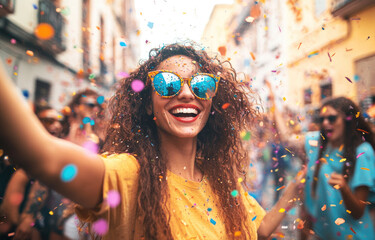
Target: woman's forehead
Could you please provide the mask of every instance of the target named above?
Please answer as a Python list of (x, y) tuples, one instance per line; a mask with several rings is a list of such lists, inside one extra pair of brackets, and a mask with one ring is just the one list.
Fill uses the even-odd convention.
[(161, 62), (157, 68), (159, 70), (168, 70), (176, 72), (178, 72), (181, 74), (193, 74), (199, 70), (198, 65), (196, 61), (195, 62), (192, 58), (182, 55), (177, 55), (168, 58)]

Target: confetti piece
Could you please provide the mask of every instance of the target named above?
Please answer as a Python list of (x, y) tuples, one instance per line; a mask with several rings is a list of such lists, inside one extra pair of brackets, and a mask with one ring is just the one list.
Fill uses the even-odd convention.
[(251, 23), (256, 19), (253, 17), (249, 16), (244, 20), (247, 22)]
[(55, 213), (53, 211), (49, 211), (49, 215), (53, 216), (52, 215)]
[(35, 28), (34, 33), (36, 37), (42, 40), (48, 40), (53, 38), (55, 34), (55, 30), (54, 29), (50, 24), (46, 23), (41, 23)]
[(348, 77), (345, 77), (351, 84), (352, 82)]
[(319, 52), (318, 51), (315, 51), (311, 52), (308, 56), (308, 58), (310, 58), (314, 56), (319, 54)]
[(91, 119), (90, 117), (86, 117), (82, 120), (83, 124), (85, 124), (90, 123)]
[(232, 197), (237, 197), (238, 195), (238, 190), (233, 190), (231, 193)]
[(220, 46), (219, 45), (218, 50), (223, 57), (224, 55), (225, 57), (226, 53), (227, 50), (225, 46)]
[(251, 133), (246, 131), (242, 131), (244, 132), (241, 132), (240, 137), (241, 135), (242, 140), (247, 141), (249, 141), (251, 138)]
[(151, 29), (153, 28), (154, 24), (153, 22), (148, 22), (147, 26)]
[[(365, 133), (367, 134), (370, 133), (366, 131), (361, 129), (357, 129), (357, 130)], [(359, 111), (356, 116), (357, 119), (359, 115)]]
[(337, 184), (333, 186), (336, 190), (339, 190), (340, 189), (340, 185)]
[(228, 108), (230, 105), (230, 103), (226, 103), (222, 105), (222, 109), (224, 110)]
[(73, 164), (67, 164), (62, 170), (60, 176), (63, 182), (69, 182), (75, 178), (77, 174), (77, 167)]
[(283, 101), (286, 101), (286, 99), (287, 98), (283, 97)]
[(100, 30), (100, 27), (98, 26), (95, 27), (99, 30)]
[(82, 147), (88, 151), (88, 152), (96, 154), (99, 152), (99, 147), (97, 143), (91, 140), (87, 141), (82, 144)]
[(298, 51), (302, 43), (301, 41), (298, 47)]
[(99, 96), (97, 99), (98, 104), (103, 104), (104, 100), (105, 100), (104, 96)]
[(94, 75), (93, 73), (89, 75), (89, 79), (94, 79), (95, 77), (95, 73)]
[(331, 56), (330, 56), (329, 52), (327, 52), (330, 62), (332, 62)]
[(346, 213), (347, 211), (350, 215), (351, 213), (351, 211), (350, 210), (346, 210)]
[(341, 225), (341, 224), (345, 223), (345, 220), (342, 218), (338, 218), (335, 220), (335, 224), (337, 225)]
[(108, 190), (107, 201), (108, 205), (112, 208), (114, 208), (119, 205), (121, 198), (119, 192), (115, 190), (110, 190), (109, 192)]
[(350, 229), (355, 235), (356, 233), (351, 226)]
[(122, 78), (126, 78), (130, 76), (127, 72), (119, 72), (119, 74), (118, 72), (116, 76)]
[(327, 210), (326, 209), (326, 205), (322, 205), (324, 206), (320, 209), (323, 211)]
[(33, 7), (36, 11), (38, 8), (38, 6), (36, 4), (32, 4)]
[(100, 219), (95, 222), (94, 222), (92, 226), (94, 231), (99, 235), (103, 235), (107, 233), (108, 229), (108, 224), (105, 219)]
[(284, 186), (282, 186), (276, 189), (276, 191), (278, 191), (285, 188), (285, 184)]
[(284, 208), (280, 208), (279, 211), (280, 213), (284, 213), (285, 211), (285, 209)]
[(304, 228), (304, 224), (305, 222), (301, 220), (300, 220), (297, 226), (297, 229), (303, 229)]
[(257, 217), (258, 216), (254, 216), (252, 219), (252, 221), (255, 221)]
[(237, 237), (241, 236), (241, 231), (236, 231), (234, 234), (235, 237)]
[(131, 84), (131, 87), (134, 92), (141, 92), (144, 88), (145, 85), (144, 85), (143, 81), (139, 80), (135, 79), (137, 80), (133, 80)]
[(250, 54), (253, 60), (254, 60), (255, 62), (256, 58), (253, 52), (250, 52)]
[(369, 171), (369, 168), (362, 168), (360, 169), (365, 170)]
[(127, 45), (124, 41), (120, 41), (120, 46), (122, 47), (126, 47)]
[(211, 223), (214, 225), (216, 225), (216, 221), (211, 218), (210, 220), (210, 224)]
[(361, 152), (363, 153), (358, 154), (356, 158), (358, 158), (364, 154), (366, 152)]
[(28, 56), (34, 56), (34, 55), (33, 51), (29, 50), (27, 50), (26, 53)]
[(0, 149), (0, 157), (4, 154), (4, 150), (2, 149)]
[(305, 183), (306, 181), (306, 179), (304, 178), (299, 182), (301, 183)]

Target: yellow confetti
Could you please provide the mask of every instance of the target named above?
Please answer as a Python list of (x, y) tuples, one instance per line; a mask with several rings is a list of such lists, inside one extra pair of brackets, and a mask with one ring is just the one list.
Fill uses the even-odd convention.
[(240, 183), (244, 180), (242, 178), (238, 178), (238, 182)]
[(350, 210), (346, 210), (346, 213), (347, 211), (350, 215), (351, 213), (351, 211)]
[(341, 225), (341, 224), (345, 223), (345, 220), (342, 218), (338, 218), (335, 220), (335, 224), (337, 225)]
[(339, 161), (342, 162), (346, 161), (346, 158), (343, 158)]
[(340, 186), (337, 184), (333, 186), (334, 188), (338, 190), (339, 188), (340, 190)]
[(322, 112), (323, 113), (325, 113), (327, 111), (327, 107), (323, 107)]
[(340, 200), (339, 204), (341, 205), (343, 201), (344, 200)]
[(283, 97), (283, 101), (286, 101), (286, 99), (287, 98)]
[(52, 215), (54, 214), (53, 211), (50, 211), (49, 214)]
[(284, 208), (280, 208), (279, 212), (282, 213), (286, 212), (285, 211), (285, 209)]
[(304, 178), (299, 182), (304, 183), (305, 183), (306, 179)]

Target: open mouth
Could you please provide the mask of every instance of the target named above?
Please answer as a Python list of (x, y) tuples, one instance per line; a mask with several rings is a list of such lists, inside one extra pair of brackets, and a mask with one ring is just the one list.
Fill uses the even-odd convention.
[(190, 122), (196, 120), (200, 113), (200, 110), (194, 107), (176, 107), (168, 111), (173, 116), (178, 120), (184, 122)]
[(325, 129), (325, 133), (327, 137), (331, 137), (333, 133), (333, 129)]

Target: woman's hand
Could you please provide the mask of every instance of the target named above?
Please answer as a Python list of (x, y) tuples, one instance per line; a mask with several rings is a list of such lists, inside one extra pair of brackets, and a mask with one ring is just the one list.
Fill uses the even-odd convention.
[(337, 173), (333, 172), (335, 173), (332, 173), (329, 180), (328, 181), (329, 184), (336, 189), (342, 189), (346, 188), (346, 190), (349, 190), (349, 187), (347, 183), (346, 178), (344, 175)]

